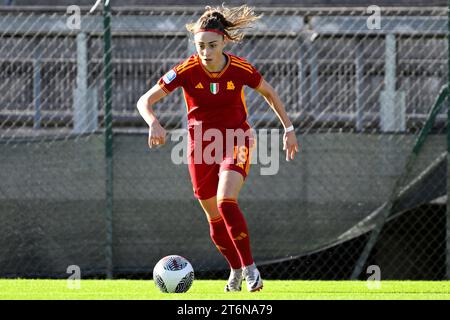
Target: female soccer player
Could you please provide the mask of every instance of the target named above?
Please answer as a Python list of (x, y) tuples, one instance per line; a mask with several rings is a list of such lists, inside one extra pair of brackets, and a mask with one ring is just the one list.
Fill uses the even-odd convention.
[[(245, 277), (248, 291), (252, 292), (262, 290), (263, 282), (253, 260), (246, 221), (238, 205), (237, 198), (249, 171), (251, 148), (254, 142), (247, 119), (247, 113), (243, 88), (248, 86), (261, 94), (276, 114), (284, 126), (283, 148), (286, 152), (286, 161), (292, 160), (298, 151), (298, 145), (293, 126), (277, 93), (262, 77), (255, 67), (244, 59), (223, 51), (228, 41), (239, 41), (243, 38), (242, 29), (258, 19), (252, 8), (245, 6), (231, 8), (221, 7), (215, 8), (207, 7), (203, 15), (194, 23), (186, 25), (187, 30), (193, 34), (197, 53), (172, 68), (146, 93), (138, 101), (137, 108), (149, 127), (148, 143), (150, 148), (165, 143), (166, 131), (159, 123), (151, 106), (178, 87), (182, 87), (187, 107), (188, 121), (188, 155), (189, 171), (195, 196), (205, 212), (210, 225), (210, 235), (213, 242), (232, 268), (224, 291), (240, 291), (242, 282)], [(205, 151), (218, 141), (217, 133), (223, 134), (222, 147), (214, 149), (211, 155), (215, 161), (210, 161), (203, 158)], [(228, 135), (229, 130), (245, 133), (242, 139), (239, 134)], [(214, 135), (217, 140), (210, 138)]]

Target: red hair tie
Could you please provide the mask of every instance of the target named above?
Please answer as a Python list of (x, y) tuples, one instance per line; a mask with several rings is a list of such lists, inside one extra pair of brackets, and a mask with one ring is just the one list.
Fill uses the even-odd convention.
[(205, 32), (213, 32), (219, 34), (223, 36), (225, 36), (225, 33), (219, 30), (215, 29), (199, 29), (194, 33)]

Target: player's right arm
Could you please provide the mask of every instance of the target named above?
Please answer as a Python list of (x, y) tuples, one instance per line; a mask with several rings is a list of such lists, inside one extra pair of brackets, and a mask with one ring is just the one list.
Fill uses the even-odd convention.
[[(138, 100), (137, 107), (141, 115), (149, 126), (149, 132), (148, 143), (150, 148), (155, 145), (161, 145), (165, 143), (166, 131), (160, 124), (152, 108), (155, 103), (185, 83), (185, 73), (183, 73), (184, 64), (182, 65), (179, 64), (167, 72), (164, 76), (160, 78), (156, 85), (155, 85)], [(190, 61), (188, 60), (186, 64)]]
[(168, 94), (163, 90), (159, 84), (155, 84), (151, 89), (141, 96), (137, 103), (137, 108), (140, 114), (148, 125), (149, 127), (149, 131), (148, 144), (151, 149), (155, 145), (162, 145), (165, 143), (166, 131), (160, 124), (156, 116), (152, 107), (155, 103)]

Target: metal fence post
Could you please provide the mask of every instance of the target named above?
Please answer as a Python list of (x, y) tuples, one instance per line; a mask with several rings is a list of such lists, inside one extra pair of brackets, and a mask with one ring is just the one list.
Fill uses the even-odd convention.
[(110, 0), (104, 0), (103, 16), (104, 28), (103, 32), (104, 50), (104, 76), (105, 80), (104, 89), (104, 98), (105, 108), (104, 112), (105, 130), (105, 149), (106, 171), (106, 275), (108, 279), (113, 279), (113, 251), (112, 247), (113, 237), (113, 156), (113, 143), (112, 120), (112, 89), (111, 42), (111, 25)]
[(41, 59), (39, 51), (34, 58), (33, 63), (33, 96), (34, 110), (34, 114), (33, 129), (39, 129), (41, 126), (41, 79), (42, 81), (41, 72)]
[(356, 124), (355, 124), (357, 132), (361, 132), (363, 129), (363, 119), (364, 115), (363, 108), (364, 103), (362, 95), (363, 91), (363, 82), (364, 70), (363, 53), (362, 55), (363, 50), (362, 43), (359, 43), (359, 40), (357, 40), (356, 47), (355, 67), (356, 85), (355, 84), (356, 96)]
[[(448, 94), (447, 99), (447, 159), (448, 163), (447, 168), (447, 197), (446, 220), (446, 276), (450, 281), (450, 194), (449, 190), (450, 182), (449, 176), (450, 168), (450, 131), (448, 127), (450, 119), (450, 98)], [(447, 45), (447, 77), (448, 75), (447, 84), (448, 88), (450, 88), (450, 0), (448, 0), (448, 8), (447, 12), (448, 16), (447, 24), (448, 22)]]

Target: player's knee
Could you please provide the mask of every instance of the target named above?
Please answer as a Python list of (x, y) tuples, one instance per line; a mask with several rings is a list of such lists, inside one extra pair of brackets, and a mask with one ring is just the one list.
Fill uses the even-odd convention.
[(231, 195), (227, 195), (225, 194), (221, 196), (218, 196), (217, 199), (217, 203), (216, 201), (217, 206), (218, 207), (220, 212), (220, 208), (224, 208), (228, 206), (229, 205), (238, 205), (238, 202), (235, 196), (230, 194)]
[(218, 209), (217, 204), (216, 198), (215, 197), (210, 199), (204, 200), (200, 200), (200, 203), (209, 222), (214, 221), (220, 218), (221, 217), (220, 212)]

